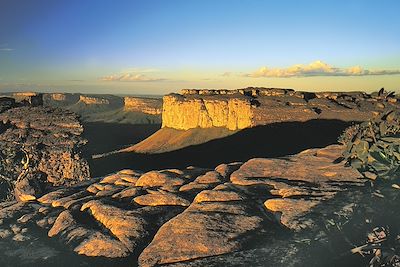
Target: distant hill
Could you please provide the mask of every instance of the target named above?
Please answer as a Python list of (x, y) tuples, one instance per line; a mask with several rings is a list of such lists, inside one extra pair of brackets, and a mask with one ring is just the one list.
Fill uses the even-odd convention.
[(124, 97), (112, 95), (94, 95), (78, 94), (56, 93), (48, 93), (44, 95), (44, 104), (47, 106), (65, 108), (78, 114), (84, 122), (98, 122), (117, 123), (140, 124), (160, 124), (161, 122), (162, 99), (158, 98), (151, 98), (128, 96)]

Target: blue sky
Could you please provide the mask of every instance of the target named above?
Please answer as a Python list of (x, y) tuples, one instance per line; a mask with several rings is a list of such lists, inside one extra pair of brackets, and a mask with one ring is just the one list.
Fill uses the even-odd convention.
[[(400, 83), (400, 29), (400, 1), (263, 1), (225, 0), (203, 1), (145, 0), (141, 1), (59, 0), (1, 0), (0, 5), (0, 90), (79, 91), (83, 92), (161, 94), (189, 87), (204, 88), (238, 88), (248, 86), (290, 87), (305, 90), (374, 90), (384, 86), (391, 90), (398, 90)], [(361, 70), (353, 72), (355, 66), (359, 66)], [(295, 70), (290, 66), (299, 65)]]

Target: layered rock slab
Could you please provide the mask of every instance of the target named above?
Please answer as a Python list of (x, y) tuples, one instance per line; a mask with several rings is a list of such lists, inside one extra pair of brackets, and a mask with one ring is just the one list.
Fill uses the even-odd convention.
[[(276, 159), (253, 159), (243, 163), (220, 164), (214, 170), (190, 167), (181, 170), (173, 169), (154, 171), (143, 173), (130, 170), (125, 170), (97, 179), (72, 186), (67, 189), (60, 188), (26, 204), (22, 203), (1, 206), (0, 217), (7, 221), (21, 219), (15, 224), (23, 230), (22, 223), (32, 222), (42, 228), (54, 239), (80, 254), (93, 257), (122, 258), (139, 257), (139, 263), (143, 266), (156, 266), (162, 264), (178, 264), (190, 266), (191, 262), (205, 262), (207, 257), (228, 259), (232, 253), (242, 253), (262, 243), (275, 244), (275, 232), (271, 229), (280, 229), (279, 223), (289, 230), (308, 232), (316, 227), (316, 220), (321, 220), (344, 205), (347, 199), (339, 199), (338, 195), (363, 185), (361, 175), (340, 163), (335, 163), (341, 152), (342, 147), (335, 145), (320, 149), (311, 149), (295, 155)], [(12, 229), (1, 225), (5, 239), (14, 237)]]
[(271, 188), (270, 192), (280, 198), (267, 199), (264, 204), (267, 209), (280, 214), (280, 222), (284, 225), (294, 230), (299, 230), (314, 225), (308, 218), (304, 219), (316, 205), (323, 205), (323, 202), (333, 198), (337, 193), (345, 189), (343, 188), (354, 186), (363, 186), (365, 181), (363, 176), (356, 170), (350, 167), (346, 166), (344, 162), (334, 163), (341, 155), (343, 147), (339, 145), (333, 145), (320, 149), (312, 149), (306, 150), (298, 154), (284, 158), (272, 159), (259, 158), (250, 160), (242, 165), (238, 170), (232, 173), (230, 179), (233, 184), (246, 186), (259, 185), (266, 185)]
[(21, 201), (28, 201), (39, 197), (48, 187), (62, 185), (70, 185), (90, 178), (89, 166), (87, 162), (80, 153), (80, 149), (87, 141), (81, 136), (83, 128), (76, 115), (70, 112), (46, 107), (19, 106), (8, 109), (0, 114), (0, 125), (4, 125), (4, 130), (0, 132), (0, 147), (1, 165), (0, 170), (2, 178), (12, 182), (16, 182), (15, 191), (17, 199)]
[[(26, 214), (21, 217), (24, 221), (28, 219), (35, 222), (40, 227), (48, 230), (48, 236), (59, 239), (62, 243), (68, 244), (78, 254), (95, 257), (122, 258), (135, 254), (139, 254), (144, 245), (158, 227), (171, 217), (175, 216), (182, 211), (183, 207), (189, 206), (191, 202), (176, 194), (162, 190), (161, 187), (168, 187), (169, 178), (171, 178), (172, 186), (179, 180), (178, 186), (191, 181), (206, 171), (201, 169), (190, 169), (184, 170), (171, 169), (159, 171), (152, 171), (144, 174), (130, 170), (123, 170), (99, 179), (95, 179), (66, 188), (61, 188), (44, 195), (37, 200), (35, 218)], [(4, 214), (4, 218), (14, 217), (15, 211), (14, 204), (9, 209), (7, 205), (1, 210)], [(18, 203), (18, 208), (23, 212), (28, 204)], [(154, 177), (165, 177), (161, 184)], [(8, 229), (3, 236), (7, 237)], [(140, 182), (139, 177), (144, 177)], [(134, 185), (139, 181), (138, 186)]]
[(146, 247), (138, 259), (141, 266), (153, 266), (191, 260), (206, 257), (219, 255), (239, 250), (261, 230), (266, 220), (266, 216), (261, 212), (257, 213), (252, 210), (252, 206), (256, 205), (247, 195), (234, 187), (229, 190), (211, 190), (200, 194), (208, 196), (206, 197), (197, 196), (195, 201), (182, 213), (169, 221), (160, 228), (150, 245)]

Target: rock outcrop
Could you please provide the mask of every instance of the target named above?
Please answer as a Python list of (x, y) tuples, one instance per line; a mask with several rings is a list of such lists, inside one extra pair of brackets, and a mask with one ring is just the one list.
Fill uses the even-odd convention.
[[(3, 130), (0, 134), (1, 176), (4, 180), (11, 184), (16, 182), (15, 191), (17, 199), (24, 201), (34, 199), (49, 186), (67, 185), (91, 178), (90, 177), (88, 162), (81, 156), (79, 148), (87, 142), (81, 136), (83, 129), (75, 114), (63, 110), (50, 108), (40, 107), (24, 106), (11, 108), (1, 113), (0, 114), (0, 124), (3, 125)], [(1, 191), (2, 199), (7, 192)]]
[(314, 119), (337, 119), (345, 121), (363, 121), (372, 117), (374, 113), (389, 109), (399, 108), (399, 103), (394, 96), (386, 99), (374, 94), (368, 94), (361, 92), (300, 92), (289, 89), (263, 88), (247, 88), (235, 90), (207, 90), (185, 89), (179, 94), (171, 94), (164, 97), (163, 106), (162, 127), (166, 127), (183, 130), (198, 128), (224, 127), (230, 130), (235, 130), (278, 122), (297, 121), (306, 121)]
[(163, 100), (162, 127), (167, 127), (182, 130), (186, 130), (199, 127), (200, 128), (225, 127), (231, 130), (235, 130), (247, 128), (252, 126), (252, 118), (251, 109), (252, 103), (250, 98), (245, 96), (220, 97), (216, 98), (210, 97), (195, 97), (172, 94), (164, 97)]
[(90, 105), (109, 105), (110, 103), (110, 101), (108, 99), (100, 97), (88, 96), (81, 95), (79, 101), (80, 101), (85, 104)]
[[(300, 238), (308, 237), (323, 229), (321, 225), (342, 209), (347, 210), (346, 216), (350, 216), (353, 209), (348, 207), (355, 199), (342, 196), (346, 194), (356, 196), (364, 184), (364, 178), (356, 171), (334, 160), (341, 156), (342, 146), (332, 145), (322, 149), (310, 149), (296, 155), (274, 159), (255, 158), (244, 163), (221, 164), (214, 169), (190, 167), (183, 169), (170, 169), (146, 172), (123, 170), (107, 176), (86, 181), (50, 192), (38, 199), (22, 204), (11, 202), (3, 203), (0, 209), (0, 232), (5, 240), (33, 240), (34, 231), (45, 231), (50, 238), (64, 245), (64, 249), (92, 257), (105, 257), (110, 259), (121, 258), (120, 263), (144, 266), (157, 266), (165, 264), (178, 264), (182, 266), (224, 266), (231, 263), (232, 255), (239, 253), (249, 256), (248, 262), (250, 266), (258, 259), (250, 256), (254, 249), (261, 249), (271, 257), (288, 253), (298, 261), (308, 256), (303, 247), (286, 243), (292, 242), (294, 237), (286, 236), (287, 242), (278, 241), (278, 233), (283, 228)], [(279, 266), (287, 266), (287, 261), (270, 258)], [(25, 227), (29, 230), (23, 233), (11, 231)], [(326, 234), (318, 232), (318, 237), (324, 239)], [(218, 263), (208, 264), (215, 258)], [(14, 226), (8, 226), (10, 221), (14, 222)], [(35, 224), (38, 228), (32, 231)]]
[(18, 102), (23, 102), (27, 103), (32, 106), (39, 106), (43, 105), (43, 94), (34, 92), (20, 92), (16, 93), (12, 93), (11, 96), (12, 97)]
[(132, 97), (124, 97), (106, 94), (102, 95), (98, 94), (90, 95), (83, 94), (57, 93), (46, 93), (44, 96), (44, 102), (45, 106), (54, 107), (60, 107), (64, 109), (69, 110), (79, 115), (83, 122), (89, 122), (123, 123), (127, 124), (161, 124), (162, 98)]
[(142, 112), (146, 114), (156, 115), (160, 115), (162, 112), (162, 99), (150, 98), (128, 97), (124, 97), (124, 110), (128, 111), (141, 112)]
[[(236, 133), (238, 130), (277, 123), (296, 122), (305, 122), (313, 120), (340, 120), (346, 122), (355, 122), (367, 120), (384, 111), (400, 108), (400, 101), (393, 95), (368, 94), (361, 92), (301, 92), (290, 89), (262, 88), (248, 88), (235, 90), (207, 90), (185, 89), (179, 94), (171, 94), (163, 97), (162, 129), (138, 144), (124, 150), (121, 152), (158, 153), (176, 150), (187, 146), (200, 144)], [(208, 131), (208, 135), (203, 133)]]
[(79, 94), (59, 93), (45, 93), (43, 97), (44, 97), (44, 105), (52, 107), (62, 107), (75, 104), (79, 101), (80, 97)]

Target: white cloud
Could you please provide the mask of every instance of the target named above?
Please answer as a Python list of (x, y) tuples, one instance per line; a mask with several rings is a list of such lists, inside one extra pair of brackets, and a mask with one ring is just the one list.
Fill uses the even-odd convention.
[(110, 76), (101, 77), (100, 80), (105, 81), (113, 81), (132, 82), (150, 82), (161, 81), (166, 80), (161, 78), (156, 78), (150, 77), (147, 75), (140, 73), (122, 73), (124, 74), (108, 75)]
[(324, 62), (318, 60), (307, 65), (299, 64), (294, 65), (287, 68), (273, 68), (263, 67), (256, 71), (252, 73), (247, 73), (242, 76), (248, 77), (252, 77), (256, 78), (261, 77), (276, 77), (280, 78), (295, 77), (326, 76), (356, 76), (379, 75), (391, 75), (400, 74), (400, 70), (366, 70), (359, 66), (355, 66), (348, 68), (344, 68), (334, 67)]
[(10, 48), (0, 48), (0, 51), (11, 52), (9, 51), (14, 51), (14, 49)]

